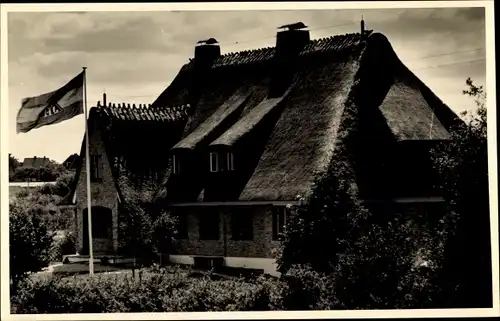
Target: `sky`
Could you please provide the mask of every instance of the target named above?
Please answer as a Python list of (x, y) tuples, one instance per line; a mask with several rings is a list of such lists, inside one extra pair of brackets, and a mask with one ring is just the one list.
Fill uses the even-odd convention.
[(475, 108), (474, 102), (462, 94), (466, 78), (470, 77), (479, 85), (486, 84), (485, 13), (484, 8), (411, 8), (405, 9), (250, 11), (176, 11), (102, 12), (8, 12), (8, 51), (9, 153), (21, 160), (27, 157), (48, 157), (62, 163), (70, 154), (79, 152), (84, 132), (84, 115), (61, 123), (36, 129), (24, 134), (16, 134), (16, 115), (24, 97), (34, 96), (57, 89), (79, 73), (83, 66), (87, 66), (87, 87), (89, 107), (95, 105), (105, 90), (108, 101), (118, 103), (152, 103), (171, 82), (184, 64), (192, 58), (196, 41), (214, 37), (219, 41), (223, 53), (273, 46), (277, 29), (281, 25), (301, 21), (308, 25), (312, 39), (359, 31), (362, 14), (367, 28), (387, 36), (399, 58), (441, 99), (457, 113)]

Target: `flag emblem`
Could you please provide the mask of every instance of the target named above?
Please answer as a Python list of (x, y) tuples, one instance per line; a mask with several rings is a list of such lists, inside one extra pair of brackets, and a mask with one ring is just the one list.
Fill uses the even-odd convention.
[(83, 95), (84, 71), (71, 80), (65, 85), (57, 90), (34, 97), (24, 98), (16, 119), (17, 129), (17, 133), (26, 133), (31, 130), (45, 126), (59, 123), (63, 121), (68, 120), (78, 115), (83, 114)]

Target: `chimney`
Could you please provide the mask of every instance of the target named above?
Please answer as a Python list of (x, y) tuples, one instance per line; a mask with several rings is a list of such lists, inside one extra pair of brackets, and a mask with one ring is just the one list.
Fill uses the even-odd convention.
[(105, 106), (107, 106), (106, 93), (103, 93), (103, 106), (107, 107)]
[(276, 50), (274, 57), (273, 75), (269, 89), (268, 96), (273, 98), (282, 96), (292, 83), (296, 69), (296, 62), (299, 56), (299, 54), (310, 41), (310, 35), (308, 30), (303, 30), (308, 27), (303, 22), (298, 22), (296, 23), (282, 26), (277, 29), (285, 29), (277, 33)]
[(195, 65), (200, 66), (210, 66), (215, 60), (221, 56), (220, 46), (216, 39), (210, 38), (206, 40), (201, 40), (197, 42), (195, 49), (194, 60)]
[(362, 17), (361, 24), (361, 35), (364, 36), (365, 32), (365, 23), (363, 19), (363, 15)]
[(303, 30), (308, 27), (302, 22), (298, 22), (296, 23), (282, 26), (277, 29), (285, 29), (277, 33), (276, 48), (277, 53), (293, 54), (297, 54), (309, 43), (310, 39), (310, 34), (308, 30)]

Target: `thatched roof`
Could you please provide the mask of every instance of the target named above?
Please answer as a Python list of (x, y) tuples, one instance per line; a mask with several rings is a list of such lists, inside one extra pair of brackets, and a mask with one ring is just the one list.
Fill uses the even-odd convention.
[(173, 149), (195, 149), (199, 143), (203, 142), (207, 137), (224, 123), (230, 116), (239, 111), (244, 107), (244, 103), (248, 97), (250, 93), (242, 92), (237, 92), (226, 101), (217, 110), (192, 132), (186, 137), (176, 144)]
[[(184, 65), (174, 80), (147, 109), (116, 108), (112, 110), (96, 110), (95, 114), (123, 119), (123, 123), (102, 123), (101, 127), (106, 128), (109, 151), (114, 163), (117, 182), (123, 176), (127, 186), (137, 186), (130, 182), (132, 177), (152, 177), (148, 188), (138, 186), (132, 188), (135, 192), (150, 191), (146, 198), (168, 202), (295, 200), (297, 195), (308, 195), (315, 174), (326, 170), (331, 164), (333, 152), (338, 144), (339, 129), (346, 126), (346, 114), (356, 110), (368, 135), (377, 127), (390, 134), (394, 141), (419, 140), (441, 140), (450, 138), (449, 127), (459, 118), (446, 106), (410, 71), (398, 59), (386, 37), (370, 31), (363, 35), (355, 33), (309, 41), (294, 59), (282, 58), (275, 47), (225, 54), (199, 69), (195, 59)], [(235, 159), (235, 173), (209, 173), (208, 154), (210, 150), (233, 151)], [(170, 154), (178, 151), (188, 151), (188, 169), (179, 175), (170, 175)], [(162, 106), (190, 106), (170, 117), (173, 110)], [(155, 120), (159, 126), (142, 126), (144, 119)], [(162, 143), (151, 144), (154, 139)]]
[[(127, 200), (129, 198), (139, 199), (143, 202), (151, 202), (160, 186), (169, 174), (170, 164), (168, 154), (169, 149), (178, 141), (182, 133), (190, 106), (186, 105), (167, 107), (160, 109), (152, 109), (146, 106), (130, 107), (111, 104), (107, 106), (98, 106), (90, 109), (89, 120), (89, 129), (95, 133), (97, 128), (104, 143), (105, 152), (111, 166), (116, 188), (121, 199)], [(61, 205), (71, 204), (84, 160), (85, 154), (85, 138), (82, 143), (81, 155), (78, 167), (70, 194), (65, 197)]]
[(209, 145), (215, 146), (220, 145), (231, 146), (237, 142), (240, 139), (251, 132), (251, 130), (255, 128), (259, 122), (275, 108), (276, 108), (283, 99), (287, 94), (288, 92), (282, 96), (273, 98), (268, 98), (262, 101), (243, 117), (238, 120), (233, 126), (218, 138)]

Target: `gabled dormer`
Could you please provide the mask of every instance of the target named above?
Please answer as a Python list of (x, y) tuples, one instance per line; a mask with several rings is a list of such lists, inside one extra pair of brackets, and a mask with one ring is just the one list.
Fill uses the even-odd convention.
[(194, 166), (193, 161), (193, 151), (189, 149), (179, 148), (175, 148), (170, 151), (170, 167), (171, 173), (174, 177), (178, 177), (185, 176), (192, 171), (192, 166)]
[(210, 173), (220, 173), (225, 172), (229, 173), (235, 171), (235, 156), (233, 150), (229, 150), (221, 151), (213, 150), (209, 152), (209, 169)]

